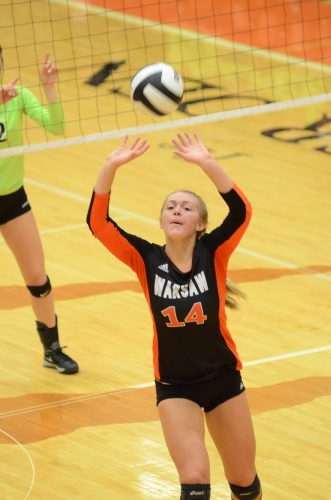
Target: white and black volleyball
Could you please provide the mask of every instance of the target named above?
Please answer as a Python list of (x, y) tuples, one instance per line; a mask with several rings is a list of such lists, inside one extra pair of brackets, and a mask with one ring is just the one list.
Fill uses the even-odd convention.
[(131, 82), (130, 91), (131, 98), (136, 108), (146, 113), (152, 114), (154, 117), (168, 115), (176, 110), (182, 99), (184, 91), (184, 86), (182, 78), (174, 68), (170, 65), (165, 63), (160, 62), (145, 66), (136, 73)]

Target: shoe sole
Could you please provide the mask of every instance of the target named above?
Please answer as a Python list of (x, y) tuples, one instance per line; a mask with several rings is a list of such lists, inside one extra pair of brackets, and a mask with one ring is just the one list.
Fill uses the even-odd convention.
[(67, 369), (59, 367), (53, 363), (50, 362), (44, 359), (43, 364), (44, 367), (56, 369), (59, 373), (64, 374), (73, 374), (78, 372), (79, 370), (78, 366), (71, 369)]

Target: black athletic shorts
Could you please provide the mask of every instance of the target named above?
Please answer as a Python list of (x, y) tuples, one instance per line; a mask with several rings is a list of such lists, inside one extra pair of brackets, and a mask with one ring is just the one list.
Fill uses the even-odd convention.
[(156, 389), (157, 405), (163, 400), (173, 398), (182, 398), (190, 400), (196, 403), (207, 412), (212, 411), (220, 404), (238, 395), (245, 390), (240, 371), (235, 369), (230, 369), (210, 380), (197, 383), (179, 384), (166, 384), (155, 380)]
[(6, 223), (27, 212), (31, 210), (31, 207), (27, 198), (27, 194), (22, 186), (20, 189), (14, 192), (7, 195), (0, 195), (0, 225)]

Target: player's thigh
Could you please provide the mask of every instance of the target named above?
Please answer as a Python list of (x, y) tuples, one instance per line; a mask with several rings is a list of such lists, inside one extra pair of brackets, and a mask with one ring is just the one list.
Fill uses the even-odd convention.
[(161, 423), (164, 435), (169, 452), (175, 464), (179, 474), (181, 482), (210, 482), (209, 459), (205, 444), (205, 426), (203, 413), (199, 405), (189, 400), (180, 398), (170, 398), (159, 402), (158, 409)]
[(19, 266), (25, 281), (28, 284), (34, 284), (45, 279), (44, 257), (41, 240), (35, 220), (31, 210), (19, 216), (2, 225), (1, 226), (1, 232), (8, 246), (14, 255)]
[(255, 476), (255, 461), (256, 447), (254, 431), (250, 412), (245, 391), (219, 405), (213, 410), (206, 414), (206, 420), (209, 432), (221, 456), (223, 463), (226, 476), (228, 481), (234, 484), (250, 484)]

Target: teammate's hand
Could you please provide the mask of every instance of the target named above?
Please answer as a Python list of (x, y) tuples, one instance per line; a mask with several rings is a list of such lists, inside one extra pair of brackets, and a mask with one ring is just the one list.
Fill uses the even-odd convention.
[(58, 70), (56, 64), (51, 60), (50, 59), (50, 54), (48, 53), (45, 57), (40, 73), (40, 78), (42, 83), (44, 87), (51, 86), (55, 85), (58, 75)]
[(17, 77), (8, 84), (7, 84), (0, 88), (0, 105), (8, 102), (17, 96), (19, 93), (15, 86), (17, 82), (19, 79), (19, 77)]

